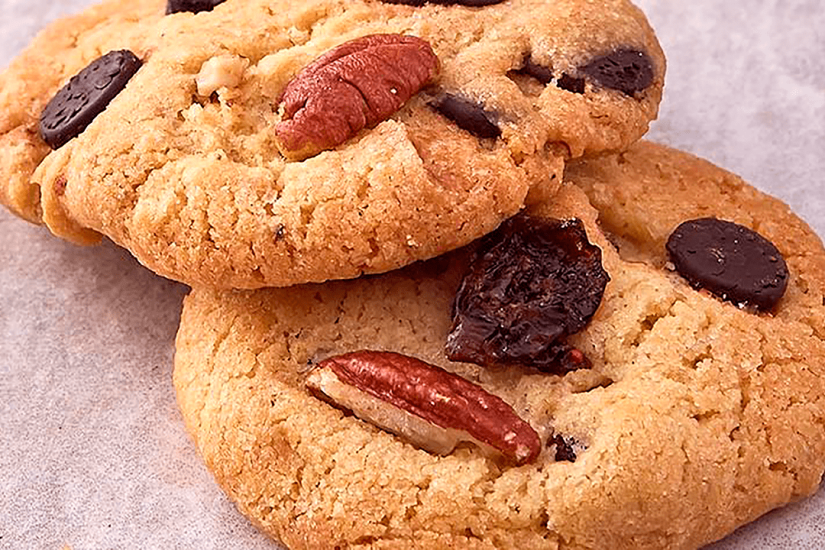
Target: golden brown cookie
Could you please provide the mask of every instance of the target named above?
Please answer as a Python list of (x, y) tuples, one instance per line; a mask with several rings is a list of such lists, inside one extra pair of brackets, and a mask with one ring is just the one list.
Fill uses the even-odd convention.
[[(583, 220), (588, 239), (602, 250), (602, 264), (610, 278), (592, 322), (566, 340), (593, 364), (561, 375), (546, 374), (528, 363), (490, 368), (445, 359), (453, 298), (467, 267), (468, 250), (380, 276), (351, 281), (254, 292), (195, 290), (186, 299), (178, 338), (174, 380), (184, 420), (211, 472), (245, 515), (291, 548), (620, 548), (695, 549), (772, 509), (815, 492), (825, 466), (825, 305), (825, 251), (816, 235), (782, 203), (757, 191), (735, 176), (689, 154), (642, 142), (623, 154), (573, 164), (566, 172), (567, 182), (554, 199), (530, 208), (531, 217)], [(336, 407), (305, 386), (329, 357), (365, 349), (401, 353), (447, 369), (504, 401), (540, 438), (539, 456), (491, 454), (483, 445), (461, 444), (442, 457)], [(732, 221), (759, 232), (782, 252), (789, 274), (786, 293), (772, 312), (741, 307), (689, 284), (669, 264), (664, 245), (674, 228), (685, 220), (709, 216)]]
[[(79, 243), (94, 243), (104, 234), (130, 250), (142, 263), (160, 274), (192, 284), (244, 288), (291, 285), (386, 271), (457, 248), (488, 232), (530, 202), (540, 200), (556, 191), (565, 158), (625, 147), (640, 137), (658, 111), (666, 62), (644, 15), (626, 0), (513, 0), (476, 7), (431, 3), (415, 6), (371, 0), (236, 0), (181, 3), (183, 10), (166, 16), (167, 1), (153, 0), (139, 3), (108, 2), (48, 27), (0, 78), (0, 201), (27, 220), (44, 223), (57, 235)], [(373, 35), (390, 35), (391, 44), (352, 47), (352, 42)], [(117, 55), (94, 73), (95, 61), (111, 51)], [(75, 75), (74, 92), (58, 93)], [(417, 36), (424, 44), (400, 44)]]

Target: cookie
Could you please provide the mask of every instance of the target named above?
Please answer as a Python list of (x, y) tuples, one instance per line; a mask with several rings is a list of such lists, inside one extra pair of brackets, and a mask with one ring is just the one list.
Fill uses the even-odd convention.
[[(373, 278), (254, 292), (195, 290), (186, 298), (177, 344), (174, 381), (184, 420), (211, 472), (245, 515), (291, 548), (697, 548), (774, 508), (815, 492), (825, 466), (825, 343), (825, 251), (816, 235), (780, 201), (762, 194), (732, 174), (685, 153), (642, 142), (623, 154), (575, 163), (566, 171), (566, 183), (554, 199), (530, 207), (530, 217), (581, 220), (589, 242), (601, 248), (601, 264), (610, 277), (595, 315), (581, 331), (567, 336), (565, 343), (587, 357), (590, 365), (557, 376), (524, 363), (487, 367), (445, 360), (445, 343), (452, 328), (452, 303), (473, 255), (466, 250)], [(355, 403), (367, 395), (355, 385), (372, 387), (395, 376), (403, 411), (421, 402), (402, 381), (417, 372), (436, 412), (453, 403), (448, 378), (437, 369), (445, 369), (507, 404), (539, 436), (538, 448), (525, 435), (463, 437), (443, 456), (351, 414), (333, 386), (356, 390)], [(771, 313), (744, 307), (692, 285), (674, 269), (664, 245), (682, 221), (708, 216), (736, 223), (759, 233), (779, 249), (790, 270), (786, 292)], [(424, 439), (446, 436), (436, 420), (425, 421)], [(430, 366), (408, 368), (385, 352), (402, 354)], [(505, 412), (492, 415), (508, 430), (519, 427)], [(469, 423), (457, 420), (459, 436), (468, 434)], [(458, 408), (476, 412), (479, 397)], [(445, 383), (435, 393), (427, 376)], [(523, 441), (521, 454), (504, 443)]]
[[(644, 15), (626, 0), (510, 0), (483, 5), (432, 2), (415, 5), (368, 0), (169, 2), (153, 0), (132, 5), (112, 0), (48, 27), (0, 77), (0, 201), (27, 220), (45, 223), (53, 233), (77, 243), (95, 243), (103, 234), (126, 248), (156, 273), (192, 284), (244, 288), (287, 285), (382, 272), (457, 248), (488, 232), (528, 203), (542, 200), (557, 190), (565, 158), (625, 147), (640, 137), (658, 111), (666, 62)], [(80, 78), (111, 52), (128, 52), (141, 62), (137, 70)], [(103, 88), (106, 101), (89, 101), (83, 85)]]

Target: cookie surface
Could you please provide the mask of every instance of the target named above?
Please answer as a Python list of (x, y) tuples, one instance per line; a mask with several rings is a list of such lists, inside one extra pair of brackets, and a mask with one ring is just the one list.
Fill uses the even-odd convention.
[[(186, 300), (177, 345), (175, 384), (186, 424), (208, 466), (222, 487), (255, 523), (293, 548), (361, 547), (392, 548), (696, 548), (780, 505), (815, 492), (825, 465), (825, 363), (824, 251), (817, 236), (781, 202), (761, 194), (737, 177), (693, 156), (643, 142), (624, 154), (573, 164), (566, 172), (567, 183), (553, 202), (531, 207), (531, 215), (583, 219), (590, 240), (602, 248), (604, 266), (610, 276), (602, 304), (589, 326), (569, 339), (594, 365), (561, 377), (542, 374), (528, 367), (489, 369), (444, 360), (444, 343), (450, 327), (450, 306), (468, 258), (464, 252), (379, 277), (295, 289), (252, 292), (194, 291)], [(409, 354), (463, 376), (503, 399), (547, 441), (566, 448), (554, 454), (546, 446), (536, 463), (518, 467), (503, 465), (466, 446), (443, 458), (422, 451), (309, 395), (302, 383), (314, 364), (325, 357), (364, 348)], [(747, 312), (706, 292), (697, 291), (667, 266), (666, 240), (681, 221), (703, 216), (714, 216), (748, 226), (774, 243), (786, 259), (790, 275), (787, 291), (772, 315)]]
[[(0, 201), (28, 220), (46, 223), (53, 233), (79, 243), (93, 243), (103, 234), (129, 249), (146, 266), (167, 277), (208, 286), (249, 288), (348, 277), (384, 271), (456, 248), (487, 232), (531, 201), (539, 200), (557, 189), (564, 158), (609, 149), (621, 149), (642, 135), (656, 114), (661, 95), (665, 62), (655, 37), (641, 12), (624, 0), (580, 1), (513, 0), (480, 8), (429, 4), (419, 7), (370, 1), (313, 0), (299, 3), (228, 0), (206, 12), (166, 14), (166, 2), (154, 0), (132, 5), (113, 0), (50, 26), (0, 77)], [(317, 155), (301, 161), (287, 161), (277, 150), (274, 128), (280, 120), (279, 99), (289, 81), (315, 59), (344, 42), (370, 34), (414, 35), (428, 42), (441, 62), (438, 77), (386, 120)], [(38, 134), (37, 122), (44, 107), (69, 80), (101, 55), (113, 50), (130, 50), (144, 63), (122, 90), (80, 135), (53, 152)], [(455, 94), (488, 113), (502, 134), (497, 138), (479, 138), (434, 108), (442, 94)], [(646, 89), (628, 94), (627, 83), (590, 66), (627, 50), (641, 53), (647, 61), (638, 73)], [(546, 84), (523, 70), (528, 62), (552, 73)], [(579, 82), (582, 88), (570, 91), (569, 81)]]

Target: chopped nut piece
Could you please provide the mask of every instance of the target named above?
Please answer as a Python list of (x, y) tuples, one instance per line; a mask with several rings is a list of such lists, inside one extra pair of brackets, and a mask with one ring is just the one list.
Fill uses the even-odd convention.
[(242, 79), (243, 74), (249, 63), (246, 59), (240, 57), (229, 55), (224, 55), (211, 58), (203, 64), (196, 80), (199, 96), (207, 97), (221, 88), (233, 88), (238, 86)]

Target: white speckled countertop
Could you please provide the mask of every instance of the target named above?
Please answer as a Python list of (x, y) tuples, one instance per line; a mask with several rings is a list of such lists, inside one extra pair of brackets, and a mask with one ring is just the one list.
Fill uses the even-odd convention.
[[(186, 434), (175, 403), (171, 379), (173, 344), (184, 287), (152, 275), (111, 243), (85, 250), (51, 237), (46, 230), (25, 224), (0, 208), (0, 548), (21, 549), (185, 548), (258, 550), (279, 548), (237, 513), (206, 472)], [(699, 154), (739, 174), (758, 187), (785, 200), (823, 236), (825, 231), (825, 10), (821, 0), (750, 0), (746, 2), (638, 0), (657, 30), (669, 60), (666, 94), (660, 117), (648, 137)], [(713, 546), (713, 550), (825, 548), (825, 490), (812, 498), (774, 512)], [(5, 66), (46, 22), (92, 3), (88, 0), (0, 0), (0, 66)]]

